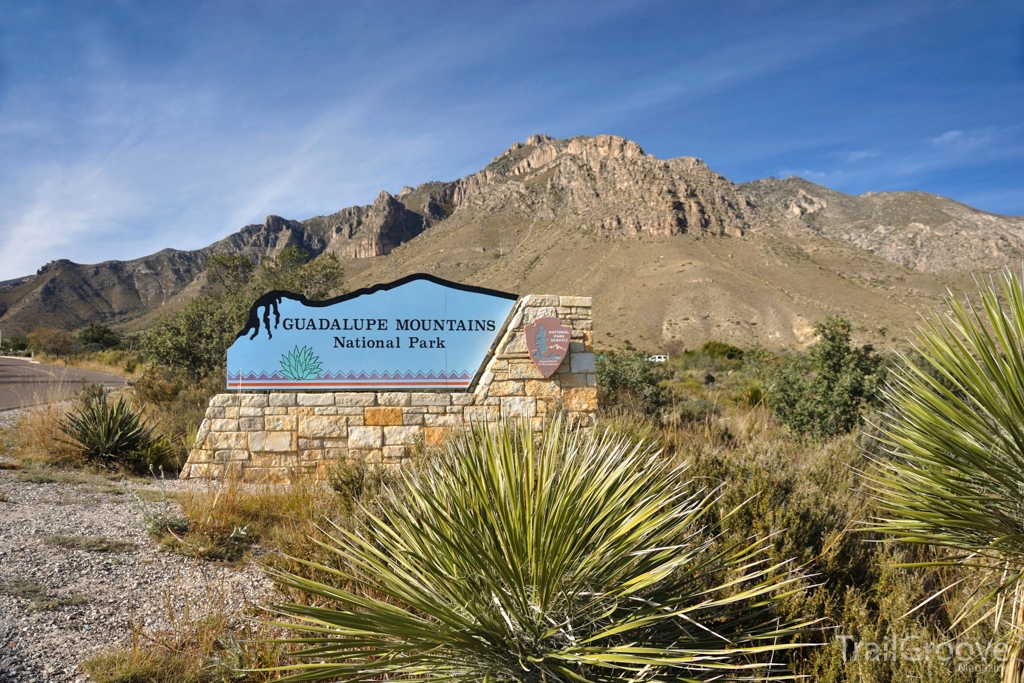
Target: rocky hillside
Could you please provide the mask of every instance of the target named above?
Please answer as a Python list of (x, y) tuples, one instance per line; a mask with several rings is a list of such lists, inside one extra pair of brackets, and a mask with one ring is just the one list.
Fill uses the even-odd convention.
[(315, 254), (335, 253), (344, 261), (349, 289), (418, 272), (518, 292), (555, 292), (595, 296), (597, 335), (606, 345), (692, 346), (710, 338), (776, 347), (806, 344), (811, 338), (811, 324), (832, 312), (851, 316), (862, 338), (888, 342), (922, 311), (939, 304), (946, 287), (965, 287), (972, 272), (987, 272), (1024, 260), (1024, 219), (987, 214), (947, 199), (921, 193), (883, 193), (851, 197), (797, 178), (761, 180), (737, 186), (693, 157), (658, 160), (630, 141), (612, 136), (555, 139), (539, 135), (512, 146), (478, 173), (453, 181), (404, 188), (396, 197), (382, 191), (374, 203), (300, 221), (270, 215), (262, 225), (251, 225), (206, 248), (191, 252), (167, 250), (143, 259), (86, 266), (60, 260), (43, 267), (38, 274), (0, 285), (0, 326), (11, 335), (44, 323), (74, 328), (94, 319), (134, 327), (203, 290), (206, 257), (218, 251), (266, 256), (294, 243)]

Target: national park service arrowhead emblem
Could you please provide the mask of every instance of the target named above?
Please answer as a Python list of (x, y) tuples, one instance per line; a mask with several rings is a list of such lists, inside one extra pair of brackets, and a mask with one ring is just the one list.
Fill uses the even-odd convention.
[(571, 328), (563, 324), (558, 318), (550, 317), (542, 317), (525, 326), (524, 330), (526, 345), (532, 361), (545, 378), (550, 377), (560, 366), (568, 351), (571, 337)]

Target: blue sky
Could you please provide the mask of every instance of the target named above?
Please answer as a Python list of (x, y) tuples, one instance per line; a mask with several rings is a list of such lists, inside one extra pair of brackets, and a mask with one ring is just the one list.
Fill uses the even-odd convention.
[(461, 177), (535, 132), (558, 136), (616, 134), (635, 140), (656, 157), (697, 156), (734, 181), (795, 174), (845, 192), (921, 189), (1002, 214), (1024, 215), (1024, 4), (1018, 2), (535, 2), (481, 3), (233, 2), (0, 2), (0, 280), (30, 273), (54, 257), (83, 262), (133, 258), (167, 247), (197, 249), (271, 213), (301, 219), (372, 201), (380, 190)]

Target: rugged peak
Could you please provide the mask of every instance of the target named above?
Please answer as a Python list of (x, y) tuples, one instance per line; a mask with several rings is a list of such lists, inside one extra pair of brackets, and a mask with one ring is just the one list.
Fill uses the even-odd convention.
[(740, 236), (747, 227), (744, 211), (746, 201), (731, 182), (709, 169), (698, 158), (686, 157), (664, 161), (649, 155), (635, 142), (613, 135), (557, 139), (544, 135), (533, 135), (523, 144), (517, 143), (480, 172), (454, 183), (450, 192), (455, 208), (483, 206), (493, 210), (513, 210), (523, 213), (578, 216), (583, 228), (594, 228), (613, 236), (628, 236), (642, 233), (672, 235), (686, 233)]

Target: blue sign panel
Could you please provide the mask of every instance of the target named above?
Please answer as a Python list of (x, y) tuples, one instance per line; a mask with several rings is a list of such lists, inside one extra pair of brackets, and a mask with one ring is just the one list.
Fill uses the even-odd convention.
[(298, 294), (275, 290), (260, 298), (251, 308), (247, 325), (227, 352), (227, 387), (231, 390), (392, 390), (434, 389), (465, 390), (470, 386), (507, 319), (518, 296), (513, 294), (463, 285), (420, 273), (325, 301), (310, 301)]

